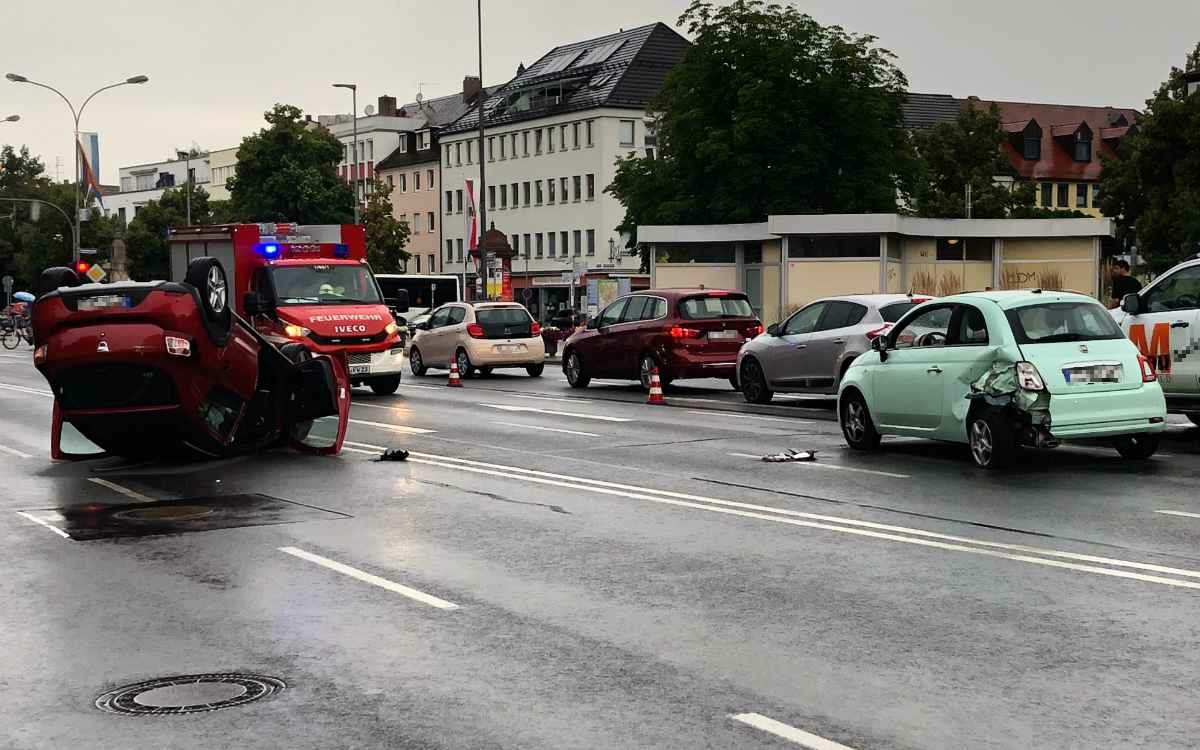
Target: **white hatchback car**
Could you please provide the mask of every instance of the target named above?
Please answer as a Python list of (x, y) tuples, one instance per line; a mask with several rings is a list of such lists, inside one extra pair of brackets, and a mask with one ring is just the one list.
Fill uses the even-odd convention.
[(432, 368), (448, 368), (453, 358), (461, 375), (468, 378), (475, 373), (488, 374), (495, 368), (522, 367), (533, 377), (539, 377), (544, 370), (545, 348), (540, 326), (521, 304), (497, 302), (475, 303), (454, 302), (438, 307), (424, 323), (417, 325), (409, 349), (410, 370), (419, 377)]

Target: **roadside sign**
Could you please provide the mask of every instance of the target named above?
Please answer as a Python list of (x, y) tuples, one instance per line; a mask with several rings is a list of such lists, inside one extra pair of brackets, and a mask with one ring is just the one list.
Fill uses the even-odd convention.
[(5, 275), (0, 281), (3, 286), (3, 290), (6, 294), (10, 294), (12, 292), (14, 283), (14, 278), (10, 275)]
[(98, 248), (85, 248), (81, 247), (78, 252), (82, 255), (94, 255), (98, 254)]
[(94, 283), (100, 283), (107, 275), (103, 268), (97, 264), (93, 264), (86, 273), (86, 276)]

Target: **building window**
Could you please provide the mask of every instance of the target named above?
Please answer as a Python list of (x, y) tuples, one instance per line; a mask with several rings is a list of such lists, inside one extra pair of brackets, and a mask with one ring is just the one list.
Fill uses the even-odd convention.
[(456, 239), (456, 249), (455, 254), (456, 258), (456, 262), (463, 262), (463, 239)]
[(510, 140), (511, 152), (512, 158), (518, 158), (518, 151), (517, 144), (518, 134), (513, 132), (510, 136)]
[(573, 240), (574, 256), (579, 257), (582, 253), (582, 230), (573, 230)]
[(547, 149), (549, 153), (555, 153), (554, 132), (554, 128), (549, 126), (546, 130)]
[(123, 224), (127, 223), (126, 216), (126, 207), (118, 207), (118, 216), (120, 220)]
[(573, 144), (573, 149), (580, 149), (580, 132), (581, 122), (576, 122), (572, 124)]
[(488, 188), (488, 208), (493, 211), (496, 207), (496, 189), (494, 185), (490, 185)]
[(535, 139), (535, 154), (541, 155), (542, 151), (543, 135), (543, 130), (540, 128), (534, 131)]
[(450, 239), (445, 240), (446, 246), (445, 261), (450, 263), (453, 259), (454, 241)]
[(633, 147), (635, 135), (635, 121), (631, 120), (620, 120), (618, 125), (619, 145), (623, 147)]
[(553, 205), (555, 201), (555, 196), (556, 184), (554, 178), (546, 179), (548, 203)]
[(560, 180), (561, 195), (560, 200), (563, 204), (569, 201), (569, 191), (568, 178), (563, 176)]
[(428, 232), (433, 233), (435, 230), (435, 223), (434, 212), (427, 212), (427, 228)]
[(559, 129), (559, 141), (561, 149), (565, 151), (567, 148), (567, 140), (568, 124), (562, 124)]
[(511, 237), (511, 245), (515, 255), (520, 255), (520, 234), (512, 234)]
[[(854, 258), (880, 258), (880, 243), (877, 235), (843, 235), (839, 236), (811, 237), (793, 237), (788, 244), (788, 258), (831, 258), (835, 257)], [(696, 252), (697, 262), (725, 262), (713, 260), (700, 260), (701, 254)], [(956, 258), (961, 260), (961, 253)], [(706, 258), (714, 257), (710, 255)]]
[(1053, 203), (1053, 183), (1046, 182), (1041, 183), (1040, 190), (1041, 194), (1040, 203), (1042, 207), (1051, 207)]
[(1063, 183), (1057, 185), (1057, 206), (1060, 207), (1065, 208), (1069, 206), (1069, 184)]
[(531, 236), (528, 232), (524, 236), (524, 254), (527, 259), (530, 254), (532, 249), (532, 245)]
[(508, 185), (500, 185), (500, 209), (506, 209), (508, 205)]
[(455, 203), (456, 213), (462, 213), (463, 209), (463, 204), (464, 192), (461, 188), (455, 191)]
[(495, 161), (495, 137), (489, 137), (487, 141), (488, 157), (488, 161)]
[(434, 171), (431, 169), (426, 171), (427, 185), (427, 190), (435, 190), (434, 179)]
[(595, 256), (595, 229), (590, 229), (586, 231), (587, 243), (587, 256)]
[(1091, 162), (1091, 139), (1081, 136), (1077, 136), (1075, 147), (1074, 159), (1078, 162)]
[(1026, 160), (1039, 160), (1041, 157), (1041, 142), (1040, 138), (1029, 137), (1025, 137), (1023, 144), (1023, 155)]
[(535, 197), (537, 205), (542, 205), (544, 196), (543, 193), (543, 183), (540, 179), (535, 182)]
[(394, 187), (394, 182), (393, 175), (389, 174), (386, 178), (388, 186), (390, 187)]
[(474, 164), (474, 156), (473, 151), (474, 141), (467, 141), (467, 164)]
[(543, 248), (544, 250), (543, 239), (544, 235), (541, 233), (537, 233), (535, 243), (536, 241), (536, 258), (543, 258)]
[(461, 166), (462, 162), (462, 143), (456, 143), (454, 148), (455, 152), (455, 166)]
[(513, 182), (515, 183), (511, 183), (511, 192), (512, 204), (515, 209), (518, 206), (520, 201), (519, 192), (519, 183)]
[(452, 158), (451, 160), (452, 153), (451, 151), (452, 147), (449, 143), (444, 146), (444, 156), (442, 161), (448, 166), (452, 163)]
[(588, 174), (586, 177), (586, 187), (587, 191), (586, 196), (588, 201), (594, 200), (595, 196), (595, 174)]
[(529, 131), (522, 131), (522, 148), (524, 156), (529, 156)]
[(593, 147), (594, 143), (593, 138), (593, 120), (587, 120), (586, 123), (586, 143), (587, 147)]
[(453, 195), (452, 191), (448, 190), (445, 193), (446, 202), (445, 205), (445, 212), (448, 214), (453, 212)]
[(436, 259), (435, 254), (428, 254), (428, 268), (431, 273), (436, 270)]
[(556, 239), (557, 235), (553, 232), (547, 232), (548, 248), (548, 257), (552, 258), (555, 256), (556, 246)]
[(417, 134), (417, 144), (418, 150), (426, 150), (430, 148), (429, 135), (429, 131), (422, 131)]
[(1081, 183), (1076, 185), (1076, 208), (1084, 208), (1088, 207), (1088, 195), (1089, 185), (1087, 184)]
[(936, 246), (936, 259), (940, 261), (992, 261), (993, 241), (988, 238), (938, 238)]
[(420, 274), (421, 272), (421, 258), (418, 254), (418, 256), (414, 256), (415, 266), (415, 273)]
[(567, 257), (569, 254), (569, 233), (566, 231), (560, 231), (561, 257)]
[(500, 160), (504, 160), (507, 158), (506, 151), (506, 140), (502, 135), (499, 139), (500, 156), (499, 154)]
[(421, 191), (421, 173), (418, 171), (413, 173), (414, 191)]
[(415, 235), (421, 232), (421, 213), (414, 213), (413, 218), (413, 228), (412, 230)]
[(1101, 188), (1099, 183), (1093, 183), (1091, 187), (1092, 195), (1092, 208), (1099, 208), (1101, 192)]
[(523, 203), (525, 206), (529, 206), (531, 202), (531, 183), (527, 181), (523, 183)]
[(573, 177), (574, 197), (574, 202), (579, 202), (582, 197), (582, 177), (578, 175)]

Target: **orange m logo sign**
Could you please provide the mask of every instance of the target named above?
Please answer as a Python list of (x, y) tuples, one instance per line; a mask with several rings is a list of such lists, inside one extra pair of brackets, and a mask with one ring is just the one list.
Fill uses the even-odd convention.
[(1143, 355), (1150, 360), (1158, 373), (1168, 375), (1172, 372), (1172, 357), (1170, 345), (1170, 323), (1155, 323), (1148, 343), (1144, 324), (1135, 324), (1130, 326), (1129, 337)]

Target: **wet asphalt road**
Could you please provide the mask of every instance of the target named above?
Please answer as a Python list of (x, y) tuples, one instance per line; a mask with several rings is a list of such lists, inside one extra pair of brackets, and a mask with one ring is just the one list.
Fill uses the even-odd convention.
[[(0, 355), (0, 553), (4, 668), (0, 675), (0, 747), (25, 748), (821, 748), (820, 738), (852, 748), (1182, 748), (1196, 745), (1200, 617), (1200, 430), (1175, 424), (1161, 456), (1138, 466), (1097, 445), (1028, 454), (1026, 464), (1002, 476), (976, 472), (960, 447), (893, 439), (870, 458), (844, 451), (828, 402), (801, 400), (751, 409), (718, 380), (672, 387), (667, 408), (649, 407), (632, 386), (603, 383), (572, 392), (551, 367), (541, 379), (504, 374), (448, 390), (440, 377), (410, 378), (394, 398), (357, 393), (348, 451), (338, 458), (311, 458), (284, 452), (210, 464), (54, 464), (46, 459), (50, 397), (25, 354)], [(288, 686), (266, 701), (188, 716), (115, 717), (94, 708), (96, 696), (119, 685), (172, 675), (235, 671), (271, 675)], [(136, 536), (159, 502), (197, 497), (184, 533)], [(764, 464), (755, 457), (789, 448), (819, 450), (815, 464)], [(99, 535), (113, 527), (118, 537), (67, 540), (37, 520)], [(407, 464), (372, 461), (389, 445), (414, 451)], [(53, 510), (92, 504), (62, 521)]]

